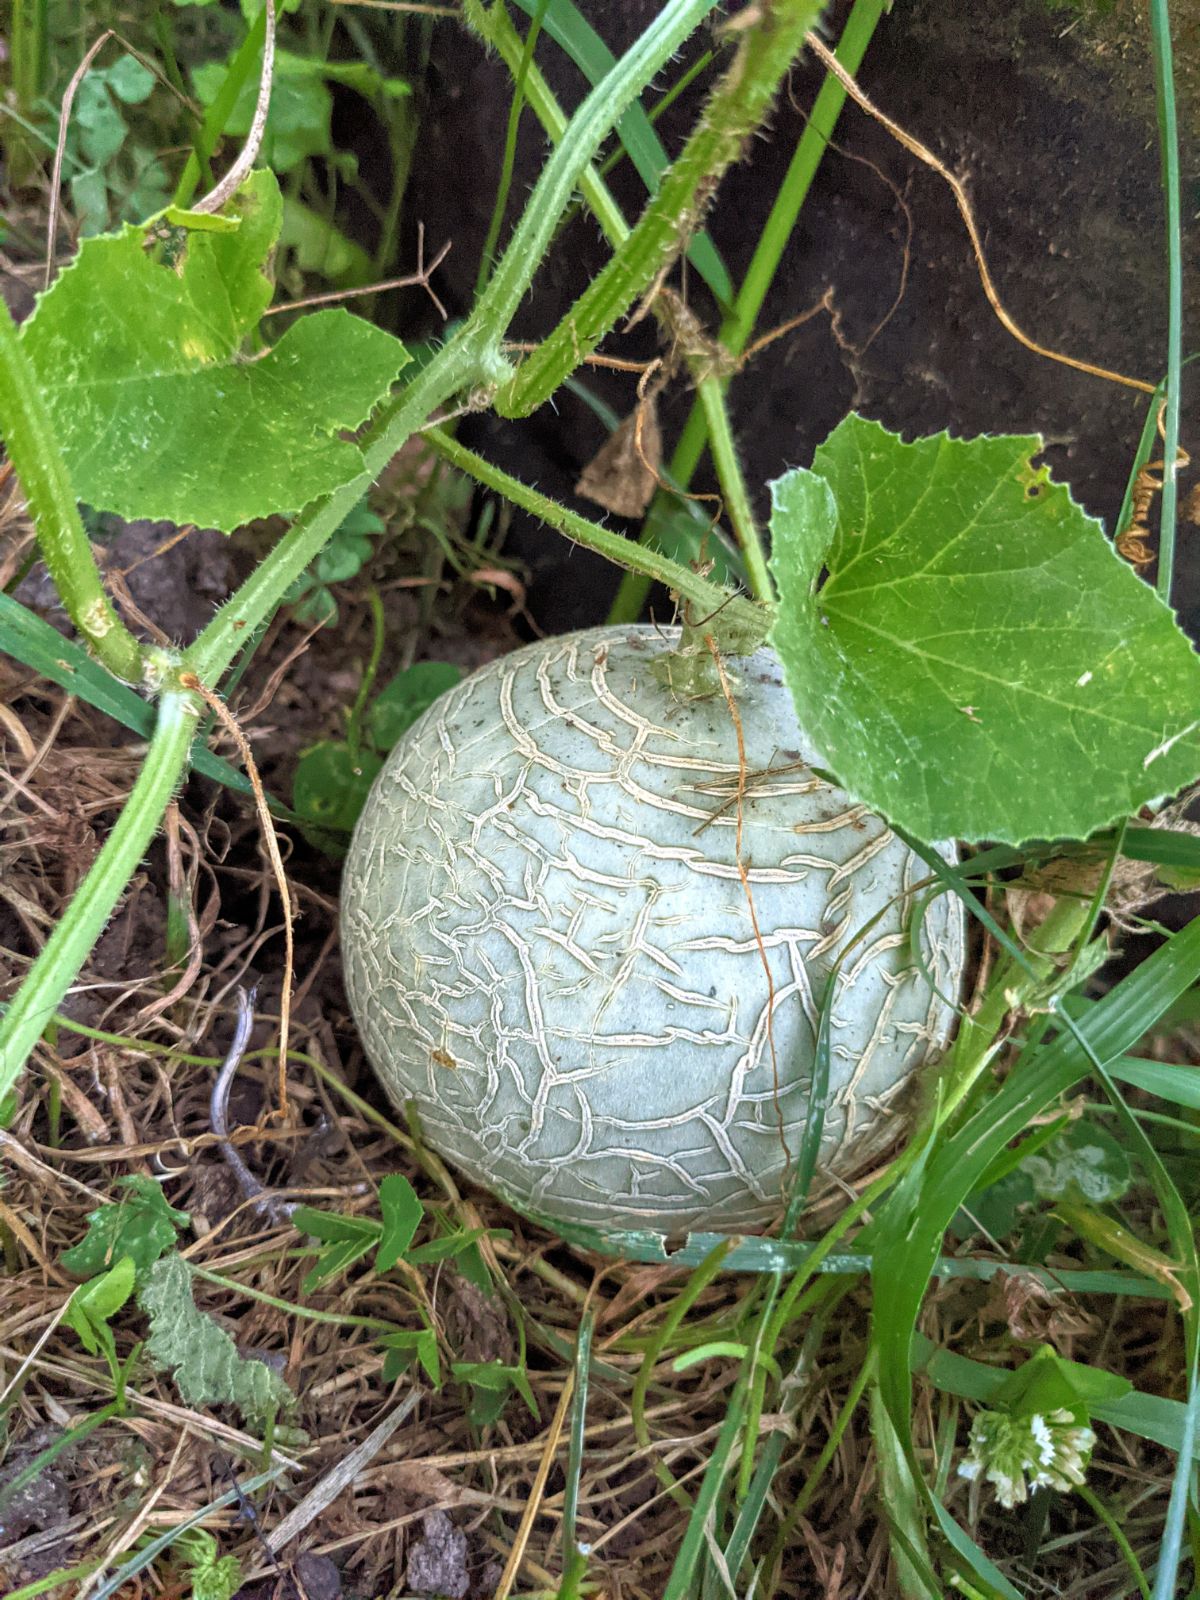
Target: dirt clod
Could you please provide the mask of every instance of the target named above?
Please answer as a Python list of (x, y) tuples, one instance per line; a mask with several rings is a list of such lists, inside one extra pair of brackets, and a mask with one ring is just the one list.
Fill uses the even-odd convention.
[(445, 1512), (433, 1511), (423, 1518), (423, 1534), (409, 1551), (407, 1569), (408, 1586), (417, 1594), (443, 1596), (448, 1600), (463, 1600), (471, 1588), (467, 1562), (468, 1542), (465, 1534), (455, 1527)]

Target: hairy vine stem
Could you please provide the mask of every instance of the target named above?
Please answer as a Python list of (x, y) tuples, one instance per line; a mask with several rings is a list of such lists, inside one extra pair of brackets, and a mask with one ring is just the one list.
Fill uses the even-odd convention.
[(780, 0), (764, 9), (740, 40), (733, 63), (711, 97), (697, 127), (623, 246), (497, 397), (496, 409), (506, 417), (523, 417), (542, 405), (630, 308), (663, 274), (697, 228), (725, 170), (740, 156), (744, 143), (764, 119), (784, 76), (821, 11), (819, 0)]
[(585, 518), (516, 479), (472, 451), (441, 429), (429, 428), (425, 436), (449, 463), (556, 529), (573, 542), (639, 572), (674, 591), (706, 620), (704, 626), (732, 654), (747, 654), (764, 641), (772, 620), (771, 612), (704, 579), (692, 569)]
[(289, 585), (315, 557), (362, 494), (402, 446), (452, 395), (468, 390), (479, 405), (486, 404), (512, 371), (500, 347), (580, 178), (606, 134), (651, 77), (712, 7), (716, 0), (672, 0), (579, 108), (543, 169), (508, 246), (477, 306), (462, 328), (384, 410), (362, 442), (365, 474), (308, 509), (187, 652), (187, 666), (209, 685), (228, 666), (247, 632), (271, 614)]
[[(515, 80), (525, 61), (525, 45), (503, 4), (484, 5), (483, 0), (464, 0), (463, 21), (487, 44), (499, 53)], [(580, 175), (578, 187), (588, 207), (611, 243), (618, 247), (628, 237), (629, 229), (620, 208), (593, 163), (589, 162)], [(535, 61), (529, 60), (525, 70), (524, 97), (554, 145), (561, 142), (569, 123)]]
[[(733, 305), (716, 335), (720, 346), (735, 360), (744, 352), (835, 127), (847, 94), (844, 86), (831, 74), (826, 78), (803, 129)], [(718, 407), (718, 390), (723, 397), (733, 379), (712, 374), (700, 378), (697, 397), (674, 449), (668, 473), (671, 481), (686, 491), (702, 457)], [(836, 51), (836, 57), (851, 73), (856, 72), (886, 8), (884, 0), (855, 0)], [(641, 574), (625, 573), (608, 620), (615, 623), (634, 620), (641, 613), (649, 588)], [(643, 542), (654, 540), (675, 500), (660, 490), (639, 534)]]
[(99, 937), (154, 835), (183, 773), (202, 707), (196, 696), (171, 687), (160, 698), (157, 727), (133, 790), (88, 874), (7, 1009), (0, 1030), (0, 1095), (8, 1091)]
[(104, 589), (49, 416), (7, 305), (0, 299), (0, 430), (38, 532), (40, 551), (70, 615), (91, 653), (119, 680), (140, 685), (144, 678), (143, 649), (116, 613)]
[[(697, 384), (703, 409), (697, 408), (702, 422), (706, 422), (721, 493), (744, 557), (750, 590), (757, 600), (769, 605), (775, 596), (762, 539), (757, 529), (733, 437), (724, 396), (725, 384), (713, 376), (701, 376)], [(516, 80), (525, 65), (525, 51), (506, 10), (498, 4), (487, 10), (479, 0), (468, 0), (468, 21), (485, 40), (499, 51)], [(610, 244), (620, 253), (631, 231), (601, 177), (589, 165), (580, 181), (580, 192)], [(568, 121), (535, 67), (524, 76), (525, 96), (552, 142), (559, 142)], [(621, 559), (625, 568), (620, 591), (633, 584), (639, 597), (636, 609), (619, 620), (635, 620), (652, 581), (628, 554)], [(658, 300), (651, 308), (670, 331)], [(652, 542), (643, 536), (642, 544)]]

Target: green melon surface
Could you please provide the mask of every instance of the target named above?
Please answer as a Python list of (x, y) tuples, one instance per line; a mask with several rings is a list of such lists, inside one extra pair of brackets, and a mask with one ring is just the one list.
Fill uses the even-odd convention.
[(595, 629), (525, 648), (483, 669), (440, 699), (398, 744), (376, 782), (353, 839), (344, 879), (342, 940), (350, 1001), (373, 1065), (396, 1101), (415, 1100), (428, 1141), (475, 1180), (554, 1220), (616, 1228), (747, 1230), (767, 1224), (780, 1212), (787, 1149), (796, 1152), (806, 1116), (820, 995), (838, 953), (882, 912), (843, 964), (832, 1009), (832, 1077), (820, 1160), (824, 1171), (850, 1175), (894, 1136), (908, 1104), (907, 1080), (950, 1034), (961, 978), (964, 936), (959, 902), (942, 895), (925, 918), (923, 944), (936, 989), (911, 957), (902, 892), (928, 870), (877, 818), (816, 777), (776, 656), (768, 650), (732, 663), (749, 778), (741, 849), (771, 975), (770, 986), (736, 862), (738, 739), (724, 698), (678, 701), (650, 668), (676, 641), (671, 629)]

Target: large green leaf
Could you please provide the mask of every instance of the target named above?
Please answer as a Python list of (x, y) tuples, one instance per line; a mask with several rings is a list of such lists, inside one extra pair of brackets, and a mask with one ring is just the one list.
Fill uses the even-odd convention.
[(1165, 604), (1114, 553), (1100, 528), (1033, 459), (1041, 446), (1037, 437), (927, 438), (909, 444), (877, 424), (851, 414), (817, 452), (812, 471), (795, 470), (773, 483), (773, 568), (782, 602), (773, 636), (804, 726), (829, 769), (848, 790), (920, 838), (986, 838), (1013, 843), (1036, 837), (1083, 837), (1192, 780), (1200, 769), (1200, 664)]
[(118, 233), (87, 240), (21, 330), (24, 347), (38, 373), (77, 495), (95, 507), (131, 518), (162, 519), (229, 530), (256, 517), (296, 511), (362, 472), (361, 452), (339, 432), (359, 426), (386, 393), (407, 357), (394, 337), (340, 309), (301, 317), (266, 354), (249, 355), (243, 347), (272, 296), (263, 265), (278, 236), (281, 210), (278, 187), (269, 172), (256, 173), (232, 203), (242, 222), (233, 232), (128, 226)]

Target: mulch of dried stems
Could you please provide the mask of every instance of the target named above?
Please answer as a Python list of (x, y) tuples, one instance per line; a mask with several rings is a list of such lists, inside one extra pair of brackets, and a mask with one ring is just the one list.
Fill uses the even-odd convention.
[[(236, 1507), (213, 1514), (208, 1526), (261, 1583), (250, 1593), (285, 1595), (300, 1551), (324, 1552), (339, 1565), (346, 1594), (404, 1595), (407, 1554), (431, 1509), (444, 1511), (466, 1535), (472, 1594), (492, 1595), (549, 1443), (554, 1457), (514, 1592), (554, 1591), (560, 1560), (566, 1438), (548, 1435), (586, 1298), (597, 1314), (578, 1534), (594, 1548), (589, 1576), (606, 1596), (651, 1599), (661, 1592), (735, 1376), (735, 1362), (717, 1359), (680, 1374), (661, 1361), (649, 1393), (650, 1448), (637, 1444), (628, 1402), (640, 1346), (686, 1279), (658, 1269), (591, 1261), (530, 1228), (485, 1193), (461, 1194), (449, 1174), (398, 1126), (366, 1069), (347, 1013), (337, 966), (335, 876), (301, 844), (290, 869), (300, 914), (289, 1119), (270, 1122), (281, 952), (277, 904), (250, 803), (193, 781), (63, 1009), (75, 1020), (132, 1042), (102, 1043), (61, 1028), (38, 1051), (1, 1149), (0, 1391), (22, 1370), (8, 1405), (1, 1481), (110, 1397), (106, 1371), (58, 1321), (74, 1284), (59, 1262), (125, 1174), (148, 1173), (192, 1219), (185, 1256), (225, 1282), (196, 1281), (198, 1304), (218, 1317), (245, 1350), (276, 1357), (298, 1398), (303, 1441), (276, 1441), (275, 1457), (294, 1464), (256, 1503), (257, 1530)], [(133, 781), (140, 755), (98, 714), (5, 661), (0, 695), (0, 978), (10, 994), (85, 872)], [(142, 1361), (131, 1380), (130, 1406), (44, 1473), (33, 1512), (0, 1553), (0, 1582), (10, 1587), (104, 1553), (117, 1559), (138, 1533), (171, 1527), (259, 1468), (263, 1448), (228, 1416), (193, 1411)], [(367, 1262), (305, 1297), (300, 1237), (291, 1227), (264, 1227), (214, 1146), (207, 1105), (213, 1066), (230, 1039), (235, 988), (259, 982), (258, 1025), (231, 1104), (231, 1124), (258, 1127), (242, 1152), (266, 1181), (315, 1205), (373, 1213), (377, 1182), (398, 1169), (466, 1225), (507, 1230), (485, 1246), (504, 1293), (488, 1300), (447, 1265), (374, 1277)], [(1161, 1312), (1089, 1317), (1076, 1306), (959, 1282), (930, 1296), (925, 1328), (977, 1357), (1010, 1365), (1018, 1348), (1051, 1333), (1059, 1349), (1171, 1393), (1184, 1363), (1159, 1347)], [(893, 1592), (866, 1419), (861, 1408), (796, 1527), (777, 1593), (827, 1598)], [(779, 1352), (794, 1370), (784, 1410), (763, 1420), (788, 1436), (764, 1528), (769, 1535), (804, 1483), (865, 1352), (869, 1298), (855, 1289), (820, 1343)], [(455, 1383), (438, 1392), (409, 1374), (388, 1388), (370, 1329), (310, 1320), (260, 1297), (416, 1329), (423, 1304), (450, 1360), (516, 1360), (522, 1323), (538, 1419), (515, 1398), (495, 1427), (474, 1431)], [(335, 640), (315, 639), (249, 727), (269, 786), (286, 790), (287, 762), (338, 713), (314, 690), (356, 655), (343, 626)], [(1166, 1455), (1108, 1432), (1095, 1482), (1135, 1542), (1160, 1524)], [(1048, 1538), (1060, 1595), (1110, 1594), (1122, 1571), (1086, 1507), (1060, 1497)], [(347, 1488), (269, 1561), (272, 1530), (418, 1383), (424, 1388), (414, 1411)], [(966, 1426), (953, 1401), (918, 1386), (917, 1433), (931, 1457)], [(701, 1297), (690, 1318), (719, 1337), (755, 1284), (725, 1274)], [(192, 954), (164, 972), (167, 886), (182, 886), (192, 909)], [(979, 1535), (993, 1552), (1023, 1566), (1020, 1519), (988, 1514)], [(301, 636), (284, 626), (255, 667), (262, 684)], [(132, 1304), (114, 1323), (122, 1358), (147, 1332)], [(160, 1570), (126, 1593), (167, 1593)], [(664, 1465), (688, 1492), (673, 1498), (655, 1472)], [(62, 1101), (57, 1138), (48, 1119), (52, 1085)], [(950, 1480), (951, 1505), (966, 1515), (966, 1486)]]

